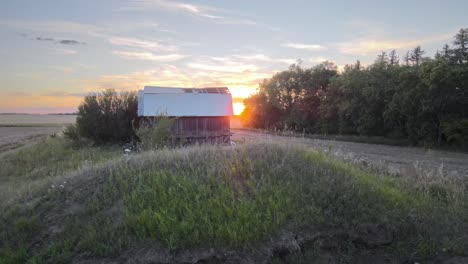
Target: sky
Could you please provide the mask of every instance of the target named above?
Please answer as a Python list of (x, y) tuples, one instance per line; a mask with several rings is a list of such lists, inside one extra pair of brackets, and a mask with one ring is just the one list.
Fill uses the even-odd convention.
[(267, 1), (263, 0), (210, 1), (130, 0), (82, 0), (78, 1), (44, 0), (0, 1), (0, 112), (42, 113), (75, 112), (84, 95), (108, 88), (124, 91), (141, 89), (146, 85), (184, 87), (206, 87), (227, 86), (232, 93), (235, 113), (242, 111), (242, 99), (255, 92), (262, 80), (300, 60), (303, 67), (311, 67), (326, 60), (334, 62), (339, 69), (358, 60), (365, 65), (373, 62), (377, 54), (394, 48), (401, 57), (409, 50), (420, 44), (430, 57), (446, 43), (450, 44), (459, 28), (468, 27), (468, 0), (425, 1), (407, 0), (318, 1), (312, 0)]

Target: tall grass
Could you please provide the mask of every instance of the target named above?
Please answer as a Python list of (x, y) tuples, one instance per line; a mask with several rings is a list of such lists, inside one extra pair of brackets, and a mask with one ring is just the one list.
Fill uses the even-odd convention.
[(116, 147), (93, 147), (89, 145), (80, 147), (75, 147), (72, 142), (66, 139), (58, 137), (54, 138), (48, 137), (44, 137), (33, 143), (5, 154), (0, 159), (0, 207), (19, 197), (29, 196), (33, 190), (42, 185), (47, 184), (54, 178), (65, 175), (68, 172), (76, 170), (82, 167), (98, 163), (116, 156), (119, 153)]
[(211, 146), (194, 147), (143, 153), (126, 159), (120, 158), (70, 174), (64, 180), (71, 182), (61, 189), (37, 190), (27, 201), (4, 208), (0, 224), (0, 260), (11, 263), (32, 262), (68, 262), (72, 259), (109, 257), (136, 251), (151, 244), (155, 250), (172, 250), (202, 247), (249, 248), (274, 238), (284, 229), (300, 233), (310, 227), (321, 227), (351, 230), (362, 224), (383, 224), (395, 231), (395, 240), (387, 250), (400, 254), (408, 259), (427, 258), (446, 250), (460, 255), (468, 246), (468, 198), (465, 191), (457, 190), (441, 181), (434, 182), (432, 188), (422, 188), (419, 182), (399, 177), (379, 177), (348, 164), (333, 160), (329, 156), (295, 145), (277, 144), (270, 142), (257, 142), (232, 148)]

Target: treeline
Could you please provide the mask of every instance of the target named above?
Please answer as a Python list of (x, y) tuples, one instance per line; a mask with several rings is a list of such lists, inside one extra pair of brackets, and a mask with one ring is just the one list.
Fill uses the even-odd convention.
[(289, 130), (308, 133), (344, 134), (371, 136), (383, 136), (391, 138), (408, 140), (411, 144), (438, 145), (448, 144), (468, 148), (468, 28), (459, 31), (455, 36), (452, 46), (446, 45), (431, 58), (425, 56), (425, 51), (419, 46), (399, 58), (394, 50), (388, 53), (382, 52), (371, 65), (363, 67), (358, 60), (354, 65), (346, 65), (340, 74), (332, 62), (326, 62), (308, 69), (302, 68), (300, 64), (291, 65), (287, 70), (278, 73), (260, 83), (259, 92), (244, 101), (246, 107), (241, 115), (245, 124), (249, 127), (277, 130)]

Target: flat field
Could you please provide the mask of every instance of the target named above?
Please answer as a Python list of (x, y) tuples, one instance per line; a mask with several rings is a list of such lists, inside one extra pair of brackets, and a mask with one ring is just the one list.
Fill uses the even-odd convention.
[(11, 125), (9, 126), (22, 125), (24, 126), (29, 125), (43, 126), (52, 125), (59, 125), (72, 123), (76, 120), (76, 115), (49, 115), (21, 114), (13, 115), (0, 115), (0, 126), (6, 126)]
[(23, 143), (29, 139), (40, 136), (61, 133), (65, 125), (75, 122), (76, 116), (72, 115), (0, 115), (0, 150), (8, 149), (15, 145)]

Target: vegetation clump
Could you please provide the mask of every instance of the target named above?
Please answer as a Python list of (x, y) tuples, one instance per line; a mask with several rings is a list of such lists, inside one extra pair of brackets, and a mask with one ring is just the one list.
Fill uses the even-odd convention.
[(85, 97), (83, 102), (78, 108), (76, 124), (68, 126), (64, 132), (66, 136), (74, 140), (78, 140), (82, 138), (92, 139), (95, 143), (119, 143), (128, 142), (134, 138), (135, 134), (132, 125), (137, 116), (137, 96), (136, 92), (126, 92), (118, 93), (112, 89), (108, 89), (101, 93), (90, 94)]
[(135, 132), (138, 139), (139, 140), (138, 145), (139, 149), (146, 151), (149, 150), (154, 150), (168, 146), (173, 143), (174, 139), (172, 132), (172, 128), (175, 122), (175, 120), (168, 117), (164, 115), (159, 115), (159, 116), (146, 119), (146, 122), (142, 122), (138, 128), (135, 128)]

